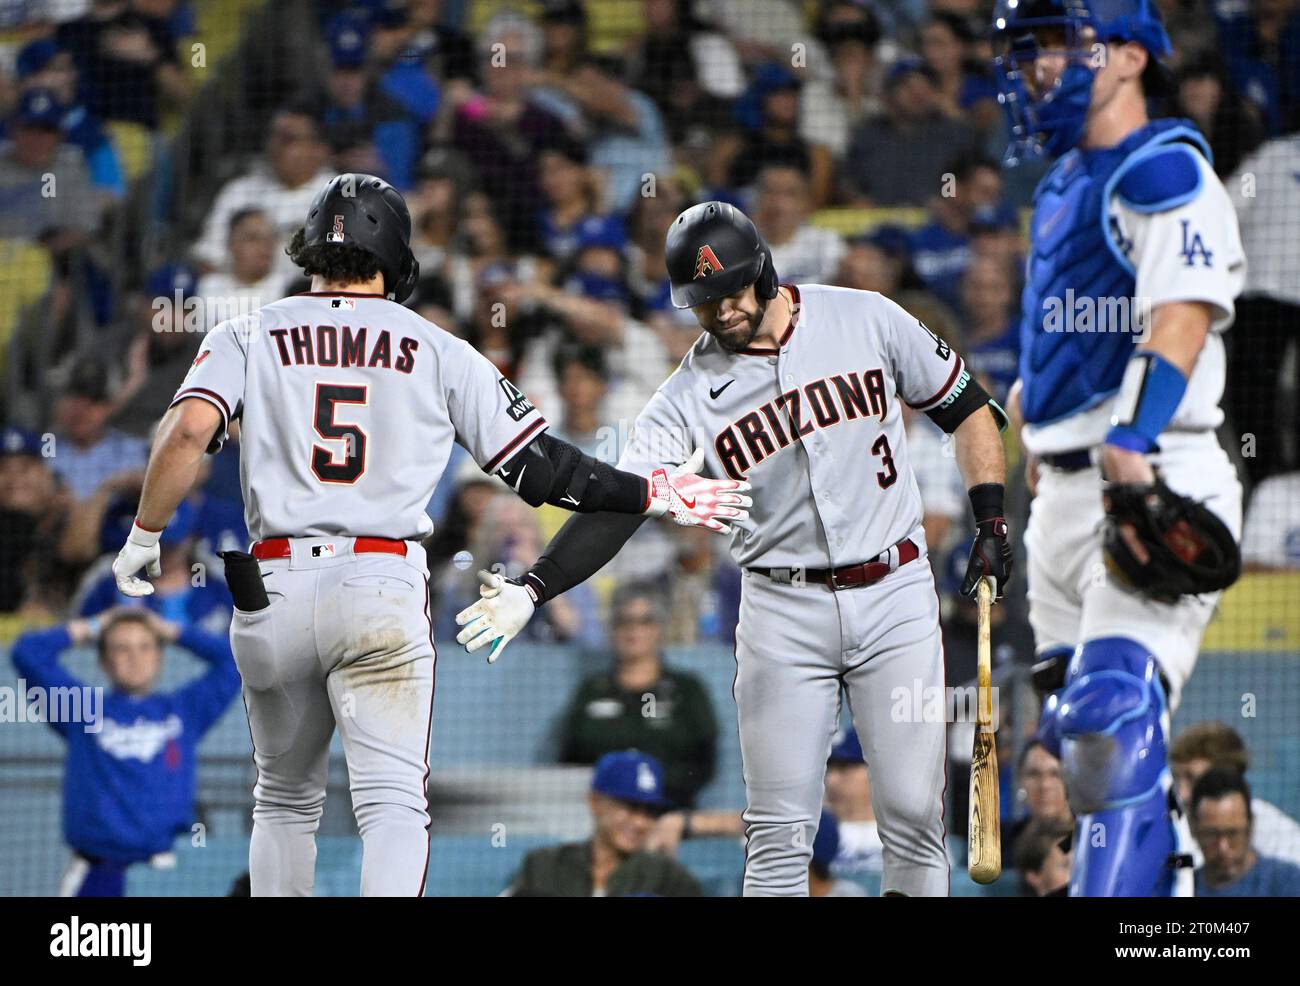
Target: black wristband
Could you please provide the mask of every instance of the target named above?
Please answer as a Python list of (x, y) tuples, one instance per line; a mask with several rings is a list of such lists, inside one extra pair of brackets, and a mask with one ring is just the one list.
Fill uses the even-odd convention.
[(982, 483), (971, 488), (968, 492), (977, 524), (1000, 517), (1004, 517), (1004, 485), (997, 483)]
[(541, 557), (522, 577), (521, 581), (532, 590), (536, 597), (535, 602), (536, 607), (540, 608), (552, 595), (548, 590), (548, 585), (558, 585), (560, 581), (560, 573), (558, 568), (548, 557)]

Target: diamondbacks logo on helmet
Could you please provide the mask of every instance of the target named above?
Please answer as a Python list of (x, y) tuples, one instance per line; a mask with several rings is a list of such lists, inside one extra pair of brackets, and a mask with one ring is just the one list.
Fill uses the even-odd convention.
[(693, 278), (697, 279), (720, 271), (724, 269), (711, 247), (706, 243), (700, 247), (697, 254)]
[(332, 230), (326, 236), (326, 241), (332, 243), (343, 243), (345, 238), (343, 226), (344, 222), (344, 216), (337, 214), (334, 216)]

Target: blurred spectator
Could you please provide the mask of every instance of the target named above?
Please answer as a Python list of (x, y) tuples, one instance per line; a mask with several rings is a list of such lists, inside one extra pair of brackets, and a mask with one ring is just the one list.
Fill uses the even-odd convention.
[(1289, 347), (1295, 353), (1296, 327), (1300, 322), (1300, 267), (1295, 246), (1293, 217), (1300, 214), (1300, 135), (1270, 140), (1246, 158), (1226, 185), (1234, 203), (1247, 259), (1246, 280), (1242, 295), (1236, 299), (1234, 325), (1225, 339), (1228, 349), (1225, 409), (1235, 431), (1244, 436), (1254, 436), (1249, 455), (1242, 456), (1242, 464), (1251, 482), (1256, 483), (1271, 475), (1300, 468), (1293, 442), (1287, 440), (1300, 433), (1300, 400), (1291, 400), (1290, 413), (1285, 415), (1285, 391), (1300, 392), (1300, 351), (1293, 360), (1285, 358)]
[(57, 548), (68, 505), (67, 492), (60, 489), (44, 454), (40, 437), (16, 428), (0, 430), (0, 612), (28, 611), (35, 617), (58, 609), (61, 599), (48, 597), (47, 590), (52, 567), (57, 563)]
[[(970, 123), (983, 134), (999, 121), (1000, 109), (997, 100), (997, 88), (990, 74), (987, 61), (981, 64), (971, 58), (971, 47), (976, 37), (971, 18), (950, 12), (937, 11), (920, 30), (920, 47), (924, 63), (933, 72), (940, 111), (949, 118)], [(980, 30), (986, 26), (980, 21)]]
[(251, 312), (284, 296), (285, 282), (283, 276), (276, 272), (274, 252), (277, 244), (277, 234), (267, 214), (259, 208), (247, 208), (231, 215), (228, 239), (228, 261), (224, 269), (206, 273), (198, 281), (196, 291), (201, 303), (205, 330), (212, 328), (221, 322)]
[(558, 346), (570, 341), (603, 348), (608, 370), (608, 391), (601, 414), (602, 422), (627, 429), (670, 371), (668, 357), (656, 332), (629, 315), (630, 294), (626, 280), (626, 267), (621, 243), (608, 239), (608, 229), (583, 227), (571, 269), (558, 287), (540, 282), (514, 282), (499, 289), (510, 311), (533, 311), (550, 326), (529, 344), (516, 382), (546, 415), (559, 406), (558, 383), (554, 376), (554, 354)]
[(39, 242), (56, 258), (86, 243), (100, 226), (100, 215), (92, 182), (81, 149), (65, 141), (62, 126), (65, 110), (50, 89), (34, 88), (23, 92), (7, 127), (7, 139), (0, 146), (0, 194), (5, 206), (0, 212), (0, 237)]
[(537, 89), (536, 98), (563, 121), (568, 132), (580, 135), (590, 152), (590, 164), (603, 175), (602, 211), (625, 213), (642, 190), (643, 175), (668, 169), (671, 162), (671, 149), (665, 125), (652, 98), (625, 85), (619, 77), (620, 71), (588, 55), (585, 5), (574, 0), (547, 5), (543, 10), (543, 63), (528, 76)]
[(195, 303), (196, 281), (190, 268), (177, 264), (166, 264), (150, 272), (140, 293), (132, 298), (127, 308), (128, 318), (124, 381), (113, 397), (112, 424), (131, 435), (146, 436), (166, 410), (190, 368), (201, 341), (200, 331), (204, 328)]
[[(1225, 724), (1217, 722), (1201, 722), (1188, 727), (1180, 732), (1169, 747), (1169, 762), (1181, 803), (1185, 806), (1191, 805), (1193, 788), (1200, 777), (1213, 768), (1226, 768), (1245, 775), (1250, 765), (1250, 754), (1240, 734)], [(1255, 797), (1250, 806), (1253, 823), (1252, 844), (1261, 854), (1300, 864), (1300, 824), (1271, 802)]]
[(825, 775), (825, 805), (838, 822), (838, 852), (833, 858), (833, 872), (837, 875), (852, 880), (881, 875), (883, 866), (883, 847), (873, 809), (868, 769), (856, 731), (850, 727), (838, 731), (833, 739)]
[(557, 113), (543, 105), (537, 90), (543, 45), (541, 32), (529, 19), (505, 10), (490, 20), (477, 39), (483, 91), (460, 87), (449, 94), (453, 101), (452, 140), (469, 158), (482, 188), (486, 191), (514, 248), (527, 249), (533, 246), (534, 217), (542, 204), (537, 172), (539, 151), (567, 129)]
[(923, 523), (928, 551), (938, 584), (943, 591), (949, 591), (945, 579), (947, 554), (964, 531), (970, 512), (969, 500), (957, 465), (952, 441), (927, 416), (904, 405), (903, 412), (910, 459), (923, 503)]
[(673, 177), (655, 175), (653, 194), (639, 197), (629, 216), (628, 225), (631, 240), (627, 248), (629, 285), (635, 306), (641, 313), (641, 317), (658, 335), (667, 352), (669, 362), (675, 364), (684, 357), (701, 333), (700, 325), (690, 309), (676, 309), (671, 302), (670, 286), (664, 256), (664, 247), (668, 229), (675, 218), (688, 204), (679, 184)]
[(809, 71), (813, 72), (830, 66), (827, 54), (816, 39), (809, 37), (799, 5), (785, 0), (712, 0), (710, 7), (712, 17), (731, 39), (746, 64), (774, 63), (788, 63), (795, 44), (801, 45)]
[(912, 261), (926, 288), (954, 310), (960, 307), (960, 280), (970, 260), (972, 228), (977, 216), (996, 209), (1002, 194), (1001, 171), (993, 161), (974, 155), (966, 154), (950, 159), (944, 167), (942, 182), (929, 193), (930, 221), (912, 234), (910, 242)]
[(839, 827), (834, 816), (826, 811), (822, 811), (817, 832), (813, 842), (813, 851), (809, 866), (809, 897), (867, 897), (866, 891), (855, 883), (832, 876), (832, 865), (840, 851), (840, 838)]
[(1014, 863), (1013, 854), (1018, 840), (1027, 827), (1036, 820), (1041, 821), (1072, 817), (1060, 762), (1041, 742), (1033, 740), (1023, 748), (1014, 776), (1017, 784), (1016, 804), (1012, 812), (1004, 814), (1001, 840), (1004, 868), (1010, 868)]
[(438, 277), (449, 292), (449, 308), (459, 322), (472, 319), (474, 303), (474, 275), (469, 255), (471, 244), (465, 221), (469, 205), (468, 199), (474, 187), (473, 171), (464, 155), (450, 147), (436, 146), (429, 149), (416, 167), (416, 188), (406, 197), (412, 220), (411, 247), (420, 265), (421, 278)]
[(320, 117), (326, 138), (332, 143), (343, 140), (341, 132), (348, 128), (360, 128), (375, 148), (378, 168), (364, 173), (377, 173), (405, 192), (412, 187), (415, 165), (421, 151), (422, 136), (420, 123), (408, 108), (377, 86), (366, 70), (366, 22), (344, 15), (332, 19), (326, 30), (330, 65), (324, 79), (324, 105)]
[(667, 797), (674, 805), (691, 807), (699, 791), (714, 776), (716, 752), (716, 723), (708, 694), (698, 677), (666, 667), (661, 654), (665, 620), (661, 597), (651, 588), (635, 585), (622, 587), (613, 601), (611, 634), (614, 660), (611, 670), (587, 677), (579, 686), (559, 726), (559, 761), (567, 763), (591, 764), (610, 751), (634, 747), (656, 756), (663, 764)]
[(1191, 796), (1191, 827), (1205, 861), (1195, 874), (1195, 896), (1200, 897), (1300, 897), (1300, 866), (1259, 853), (1252, 845), (1254, 823), (1250, 789), (1241, 772), (1225, 767), (1215, 767), (1204, 773), (1194, 784)]
[(1258, 107), (1270, 136), (1293, 132), (1300, 124), (1300, 62), (1295, 53), (1300, 50), (1300, 19), (1295, 8), (1295, 0), (1249, 0), (1243, 3), (1210, 4), (1219, 28), (1219, 47), (1227, 62), (1229, 74), (1235, 87), (1245, 98)]
[(627, 77), (630, 85), (650, 97), (662, 114), (674, 145), (700, 140), (699, 130), (706, 134), (721, 124), (731, 101), (741, 94), (746, 82), (742, 64), (730, 39), (711, 25), (699, 19), (695, 4), (689, 0), (642, 0), (645, 33), (629, 42)]
[(543, 149), (539, 157), (539, 183), (546, 204), (536, 218), (540, 245), (552, 260), (562, 263), (570, 261), (584, 235), (603, 235), (619, 246), (626, 240), (620, 219), (612, 216), (606, 217), (598, 215), (599, 190), (598, 182), (586, 166), (586, 152), (582, 145), (572, 140), (556, 141)]
[(301, 274), (283, 251), (291, 235), (301, 225), (316, 194), (334, 174), (328, 166), (329, 147), (322, 135), (317, 120), (303, 108), (287, 107), (276, 112), (271, 118), (265, 145), (265, 158), (245, 174), (226, 183), (220, 190), (208, 211), (202, 232), (191, 251), (196, 262), (205, 270), (221, 270), (227, 261), (227, 246), (232, 217), (239, 212), (251, 208), (261, 209), (268, 217), (276, 229), (275, 271), (287, 280)]
[(689, 871), (667, 856), (646, 850), (657, 818), (667, 806), (661, 766), (655, 758), (633, 749), (604, 755), (595, 765), (589, 802), (593, 821), (593, 836), (587, 841), (534, 850), (527, 854), (505, 895), (514, 896), (584, 897), (659, 896), (668, 897), (701, 896), (701, 888)]
[(1020, 876), (1022, 897), (1067, 896), (1072, 859), (1071, 844), (1074, 826), (1069, 816), (1054, 818), (1050, 817), (1036, 818), (1022, 829), (1011, 849), (1015, 867)]
[(865, 122), (883, 114), (883, 70), (876, 53), (882, 31), (876, 11), (870, 6), (850, 0), (831, 0), (821, 6), (817, 23), (817, 36), (829, 51), (833, 69), (831, 78), (815, 77), (806, 80), (801, 91), (800, 132), (809, 142), (827, 147), (835, 160), (842, 160), (847, 152), (852, 131)]
[(1173, 115), (1192, 119), (1210, 144), (1215, 172), (1224, 179), (1234, 172), (1244, 157), (1255, 149), (1264, 140), (1264, 130), (1256, 107), (1239, 96), (1228, 80), (1226, 70), (1218, 52), (1208, 51), (1184, 60), (1177, 73), (1177, 88)]
[(882, 119), (865, 122), (853, 131), (845, 167), (848, 197), (877, 206), (923, 205), (941, 191), (942, 161), (934, 152), (941, 147), (947, 155), (963, 155), (974, 147), (976, 132), (965, 121), (949, 119), (940, 112), (934, 74), (921, 62), (908, 60), (897, 63), (889, 73), (886, 90), (886, 114)]
[(1261, 571), (1300, 570), (1300, 471), (1268, 477), (1255, 487), (1245, 514), (1241, 546), (1243, 566), (1246, 571)]
[[(454, 615), (479, 598), (477, 570), (495, 567), (508, 577), (519, 577), (536, 560), (543, 547), (537, 512), (513, 494), (498, 477), (488, 476), (467, 456), (452, 478), (458, 494), (449, 509), (441, 537), (436, 534), (429, 553), (431, 577), (437, 596), (433, 606), (435, 634), (438, 639), (453, 638), (458, 631)], [(543, 643), (570, 643), (593, 650), (605, 642), (592, 586), (585, 582), (552, 601), (563, 603), (553, 609), (549, 602), (521, 633), (519, 639)], [(444, 562), (440, 572), (437, 563)]]
[(80, 148), (94, 185), (111, 198), (120, 198), (125, 192), (125, 182), (119, 157), (101, 122), (82, 101), (77, 68), (71, 54), (50, 39), (40, 39), (29, 43), (17, 54), (16, 73), (21, 90), (48, 89), (65, 110), (61, 125), (65, 141)]
[(143, 469), (148, 460), (148, 446), (142, 438), (127, 435), (107, 424), (112, 411), (109, 393), (108, 370), (98, 357), (87, 355), (77, 359), (71, 368), (69, 380), (54, 408), (55, 441), (51, 467), (76, 500), (88, 499), (106, 478), (124, 469)]
[(844, 241), (833, 231), (812, 226), (809, 221), (814, 206), (805, 172), (787, 165), (769, 165), (759, 173), (757, 202), (754, 212), (754, 222), (772, 250), (774, 268), (782, 281), (793, 283), (826, 283), (832, 279), (845, 249)]
[(601, 432), (600, 408), (607, 391), (605, 358), (600, 347), (570, 343), (557, 348), (554, 358), (554, 372), (561, 404), (560, 413), (548, 417), (551, 433), (601, 461), (617, 462), (617, 442), (609, 442)]
[(108, 550), (84, 575), (69, 606), (69, 611), (78, 617), (92, 617), (115, 607), (127, 605), (141, 606), (170, 621), (185, 627), (195, 626), (212, 633), (224, 633), (228, 628), (234, 603), (224, 580), (224, 570), (199, 559), (197, 552), (197, 508), (190, 500), (181, 503), (160, 540), (162, 575), (151, 580), (155, 591), (150, 595), (136, 599), (121, 595), (111, 568), (116, 553)]
[[(74, 856), (60, 886), (60, 896), (92, 897), (125, 896), (127, 868), (170, 851), (175, 837), (190, 830), (195, 818), (199, 742), (237, 695), (240, 682), (227, 635), (183, 626), (139, 609), (110, 611), (100, 620), (74, 620), (63, 626), (26, 634), (16, 642), (11, 655), (15, 668), (30, 688), (41, 689), (48, 695), (82, 696), (84, 715), (73, 721), (52, 716), (46, 721), (64, 738), (68, 749), (63, 788), (63, 836)], [(166, 643), (186, 649), (210, 667), (205, 673), (173, 692), (154, 692)], [(99, 663), (110, 684), (107, 694), (98, 693), (59, 666), (59, 657), (67, 648), (96, 644)]]
[(458, 29), (441, 22), (442, 0), (388, 0), (371, 5), (369, 54), (384, 69), (379, 83), (381, 90), (399, 102), (422, 124), (427, 123), (444, 101), (444, 87), (469, 86), (475, 77), (475, 62), (472, 40)]
[(989, 256), (973, 256), (964, 272), (961, 283), (962, 310), (965, 316), (962, 354), (970, 370), (981, 378), (982, 383), (999, 403), (1005, 403), (1009, 388), (1018, 377), (1019, 343), (1019, 320), (1016, 314), (1015, 284), (1010, 268), (999, 259)]
[(675, 562), (666, 574), (668, 619), (664, 641), (670, 646), (693, 646), (704, 642), (733, 644), (739, 615), (741, 588), (741, 573), (726, 550), (722, 539), (703, 536), (710, 532), (703, 530), (675, 526), (669, 532)]
[(828, 204), (832, 196), (833, 162), (829, 149), (806, 141), (799, 132), (800, 80), (781, 65), (766, 65), (759, 68), (749, 88), (737, 105), (736, 112), (744, 128), (744, 134), (723, 153), (731, 160), (727, 184), (733, 189), (747, 189), (768, 168), (792, 169), (807, 177), (809, 208)]
[(101, 119), (126, 121), (157, 129), (163, 108), (182, 104), (190, 97), (190, 80), (177, 56), (176, 39), (167, 20), (141, 8), (147, 5), (123, 0), (92, 0), (85, 17), (59, 25), (56, 35), (59, 46), (70, 52), (79, 67), (90, 110)]

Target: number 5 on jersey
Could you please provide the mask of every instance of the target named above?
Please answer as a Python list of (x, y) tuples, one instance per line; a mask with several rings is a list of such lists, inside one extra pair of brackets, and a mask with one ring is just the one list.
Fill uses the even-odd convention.
[(336, 449), (312, 444), (311, 470), (321, 482), (349, 484), (355, 483), (365, 470), (367, 435), (358, 425), (337, 422), (335, 418), (336, 406), (340, 404), (367, 405), (367, 386), (317, 383), (314, 416), (314, 428), (317, 435), (324, 439), (343, 443), (343, 460), (339, 461), (335, 458)]

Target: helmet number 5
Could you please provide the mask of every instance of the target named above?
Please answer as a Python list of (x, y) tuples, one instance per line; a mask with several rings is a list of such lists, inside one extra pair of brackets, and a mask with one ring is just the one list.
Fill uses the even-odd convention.
[(321, 482), (348, 484), (355, 483), (365, 470), (367, 435), (358, 425), (335, 422), (335, 413), (337, 404), (367, 405), (368, 401), (366, 386), (317, 383), (314, 412), (314, 430), (318, 437), (342, 444), (342, 460), (335, 458), (340, 449), (313, 444), (311, 458), (311, 470)]

